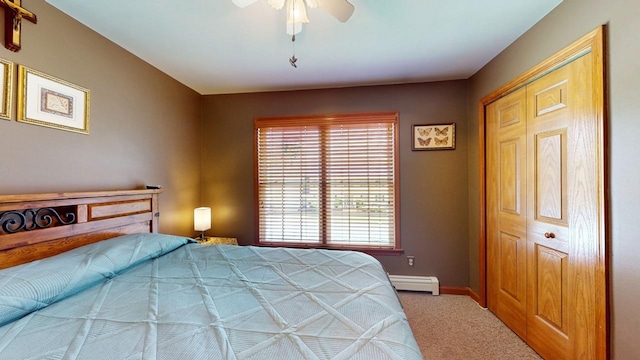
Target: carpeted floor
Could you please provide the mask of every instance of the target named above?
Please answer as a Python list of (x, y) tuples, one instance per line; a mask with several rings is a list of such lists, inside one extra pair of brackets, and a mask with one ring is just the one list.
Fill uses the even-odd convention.
[(519, 360), (528, 359), (541, 359), (536, 353), (489, 311), (482, 308), (468, 296), (448, 295), (434, 296), (428, 293), (399, 291), (399, 296), (412, 329), (425, 359), (463, 359), (467, 360), (476, 359), (515, 359)]

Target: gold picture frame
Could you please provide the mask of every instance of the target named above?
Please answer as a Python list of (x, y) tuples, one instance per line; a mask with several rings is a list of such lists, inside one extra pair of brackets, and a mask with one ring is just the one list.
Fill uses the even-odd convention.
[(68, 82), (24, 66), (18, 65), (18, 121), (32, 124), (84, 134), (89, 134), (89, 108), (90, 94), (89, 90)]
[(12, 108), (11, 106), (12, 102), (11, 102), (13, 90), (13, 85), (14, 63), (10, 61), (0, 58), (0, 82), (1, 86), (0, 101), (0, 119), (11, 120), (11, 112)]
[(420, 125), (413, 125), (412, 134), (412, 150), (451, 150), (455, 149), (455, 123), (448, 124)]

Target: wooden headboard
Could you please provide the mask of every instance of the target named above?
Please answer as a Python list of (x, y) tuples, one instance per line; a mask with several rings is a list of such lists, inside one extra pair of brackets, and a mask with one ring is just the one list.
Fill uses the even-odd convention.
[(13, 195), (0, 195), (0, 268), (5, 268), (47, 257), (81, 246), (125, 234), (158, 231), (158, 196), (161, 190), (131, 190)]

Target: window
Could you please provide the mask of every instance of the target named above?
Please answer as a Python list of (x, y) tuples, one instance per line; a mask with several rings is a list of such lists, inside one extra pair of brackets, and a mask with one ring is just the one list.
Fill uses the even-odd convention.
[(372, 113), (362, 114), (276, 118), (260, 118), (255, 120), (256, 152), (256, 176), (258, 244), (290, 246), (398, 250), (400, 246), (397, 236), (398, 223), (397, 148), (397, 113)]

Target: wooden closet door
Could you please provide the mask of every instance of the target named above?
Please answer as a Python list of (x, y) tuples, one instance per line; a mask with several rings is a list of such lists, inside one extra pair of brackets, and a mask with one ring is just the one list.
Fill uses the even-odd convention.
[(581, 247), (597, 247), (597, 243), (591, 235), (580, 233), (585, 229), (579, 224), (585, 221), (597, 223), (597, 219), (587, 203), (598, 197), (596, 187), (587, 183), (594, 180), (593, 172), (584, 166), (587, 159), (596, 159), (597, 153), (589, 137), (594, 133), (592, 101), (591, 66), (591, 54), (587, 54), (527, 85), (527, 269), (527, 343), (546, 359), (589, 358), (578, 354), (585, 341), (578, 328), (585, 325), (584, 320), (595, 315), (594, 303), (584, 300), (591, 297), (586, 288), (593, 283), (594, 268), (588, 269), (578, 255)]
[(571, 87), (566, 66), (528, 86), (528, 112), (530, 117), (527, 140), (528, 144), (528, 209), (531, 215), (528, 224), (528, 330), (527, 343), (548, 359), (566, 359), (569, 341), (567, 281), (569, 263), (567, 206), (567, 134), (568, 120), (572, 111), (568, 103), (568, 88)]
[(486, 256), (487, 307), (546, 359), (604, 359), (608, 358), (607, 225), (606, 172), (603, 28), (598, 28), (536, 67), (480, 100), (485, 110), (481, 115), (485, 162), (484, 177), (481, 182), (484, 189), (484, 248)]
[(491, 311), (522, 338), (526, 340), (526, 281), (527, 217), (526, 194), (526, 156), (527, 152), (526, 139), (526, 96), (525, 87), (498, 100), (487, 107), (487, 261), (489, 265), (487, 274), (488, 306)]
[(598, 259), (598, 181), (597, 168), (598, 148), (596, 119), (594, 115), (591, 76), (591, 54), (586, 54), (487, 106), (487, 148), (487, 284), (489, 309), (546, 359), (590, 358), (594, 356), (595, 341), (590, 334), (595, 327), (596, 309), (592, 292)]

